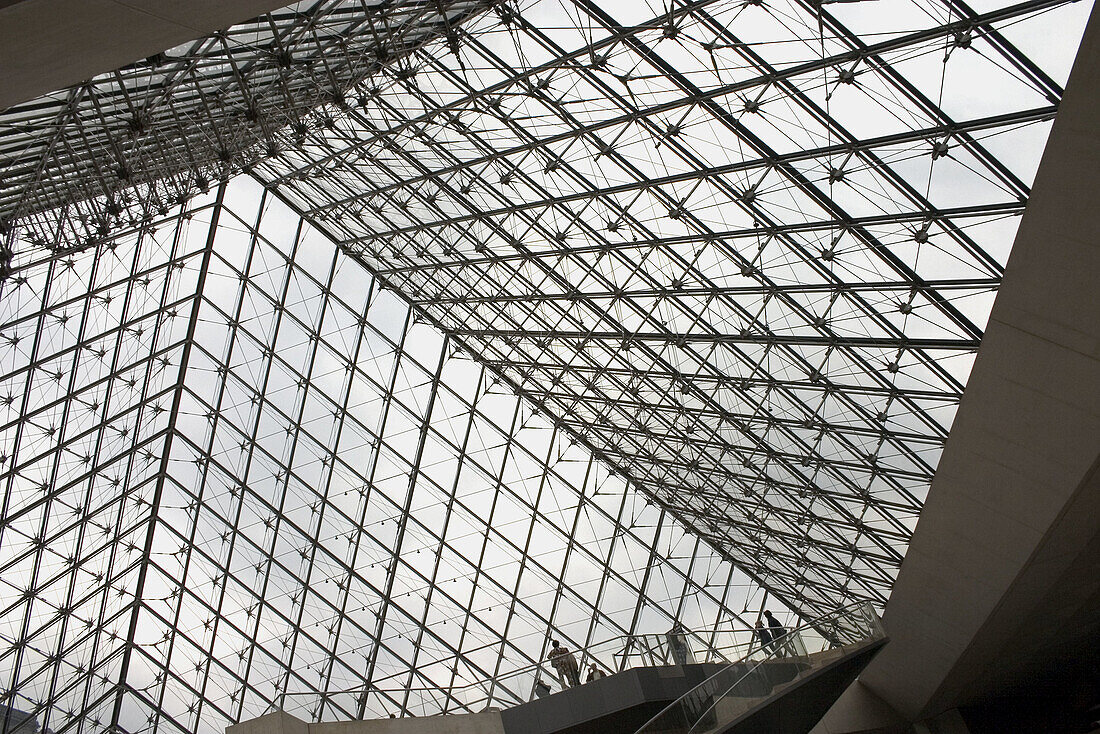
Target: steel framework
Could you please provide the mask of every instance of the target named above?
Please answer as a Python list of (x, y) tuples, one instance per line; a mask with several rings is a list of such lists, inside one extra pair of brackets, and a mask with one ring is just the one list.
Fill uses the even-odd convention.
[(1023, 2), (978, 12), (956, 1), (839, 7), (823, 2), (677, 2), (607, 6), (579, 0), (504, 4), (463, 28), (460, 45), (420, 50), (409, 59), (416, 73), (393, 74), (365, 85), (360, 104), (333, 125), (315, 125), (304, 144), (262, 161), (254, 174), (439, 326), (644, 493), (655, 499), (797, 609), (821, 614), (841, 599), (885, 601), (930, 481), (973, 357), (1036, 160), (1005, 155), (1050, 123), (1062, 90), (1013, 40), (1021, 27), (1050, 22), (1065, 2)]
[[(455, 686), (497, 678), (545, 657), (548, 634), (580, 647), (682, 620), (697, 629), (731, 628), (764, 599), (757, 585), (666, 511), (645, 500), (476, 362), (455, 352), (451, 338), (439, 333), (296, 215), (250, 182), (239, 180), (161, 222), (144, 225), (90, 251), (34, 266), (3, 298), (5, 488), (0, 553), (5, 704), (33, 714), (53, 731), (212, 731), (278, 706), (315, 719), (463, 710), (468, 702), (446, 695)], [(370, 694), (320, 699), (319, 694), (370, 686)]]
[(0, 482), (0, 678), (4, 703), (58, 731), (212, 731), (279, 706), (316, 720), (468, 709), (451, 691), (470, 681), (492, 681), (545, 656), (548, 633), (579, 647), (680, 623), (697, 630), (747, 625), (765, 602), (811, 619), (852, 600), (887, 600), (966, 381), (1089, 4), (1055, 0), (967, 5), (959, 0), (674, 0), (620, 3), (587, 0), (393, 1), (312, 0), (0, 113)]
[(130, 224), (159, 215), (226, 177), (249, 170), (257, 160), (305, 138), (305, 116), (324, 102), (345, 109), (348, 88), (388, 66), (399, 65), (418, 47), (439, 37), (452, 38), (464, 22), (485, 9), (479, 2), (445, 1), (330, 0), (323, 2), (301, 2), (134, 63), (110, 73), (7, 110), (0, 125), (0, 222), (18, 220), (34, 227), (31, 242), (56, 249), (77, 250), (92, 247), (119, 222)]

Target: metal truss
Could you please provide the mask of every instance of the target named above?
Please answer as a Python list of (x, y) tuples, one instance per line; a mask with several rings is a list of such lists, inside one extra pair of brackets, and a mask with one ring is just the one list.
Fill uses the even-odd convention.
[(316, 125), (304, 144), (264, 160), (253, 174), (412, 303), (421, 313), (642, 492), (676, 515), (795, 609), (821, 614), (842, 600), (885, 602), (921, 507), (995, 293), (1034, 162), (1003, 153), (1042, 136), (1057, 110), (1062, 87), (1014, 41), (1080, 11), (1062, 2), (1021, 2), (976, 12), (963, 3), (913, 0), (884, 10), (806, 1), (641, 3), (622, 8), (582, 0), (505, 3), (463, 27), (459, 45), (427, 45), (409, 57), (415, 72), (371, 79), (366, 100), (329, 126)]
[(500, 680), (498, 697), (524, 700), (507, 675), (545, 658), (551, 635), (578, 649), (640, 632), (664, 632), (677, 620), (695, 630), (745, 629), (767, 597), (757, 584), (668, 512), (639, 494), (477, 363), (304, 221), (249, 180), (239, 180), (177, 212), (62, 260), (49, 258), (4, 283), (0, 339), (4, 502), (0, 541), (0, 663), (5, 705), (31, 713), (54, 732), (214, 731), (279, 706), (310, 720), (464, 711), (470, 703), (449, 691), (470, 683)]
[(443, 1), (390, 3), (373, 0), (329, 0), (293, 3), (283, 9), (158, 54), (70, 88), (9, 108), (0, 117), (0, 224), (17, 220), (33, 230), (30, 242), (63, 250), (89, 248), (116, 227), (167, 214), (169, 209), (226, 177), (248, 170), (259, 159), (305, 138), (305, 116), (324, 102), (346, 109), (348, 87), (388, 66), (402, 66), (407, 55), (431, 39), (452, 38), (462, 23), (485, 8), (480, 2)]
[(908, 545), (983, 329), (1089, 4), (1044, 0), (969, 6), (957, 0), (757, 0), (390, 2), (308, 1), (0, 113), (0, 590), (0, 703), (33, 714), (53, 731), (213, 731), (279, 706), (316, 720), (464, 710), (454, 691), (470, 681), (497, 680), (544, 657), (547, 634), (580, 648), (637, 632), (745, 626), (765, 602), (811, 619), (856, 599), (884, 604)]

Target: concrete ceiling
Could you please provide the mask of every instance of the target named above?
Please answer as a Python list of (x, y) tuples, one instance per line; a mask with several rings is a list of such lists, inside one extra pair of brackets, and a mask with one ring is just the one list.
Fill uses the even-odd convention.
[(284, 0), (0, 0), (0, 110), (110, 71), (231, 25), (277, 9), (289, 3)]

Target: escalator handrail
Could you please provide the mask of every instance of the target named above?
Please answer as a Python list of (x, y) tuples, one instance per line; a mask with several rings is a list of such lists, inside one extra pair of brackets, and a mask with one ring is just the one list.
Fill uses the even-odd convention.
[[(851, 612), (858, 610), (868, 611), (871, 624), (870, 634), (861, 640), (865, 641), (884, 636), (877, 616), (866, 602), (857, 602), (839, 608), (832, 612), (805, 623), (786, 632), (785, 638), (789, 639), (803, 631), (816, 630), (824, 621), (851, 616)], [(749, 659), (754, 653), (750, 652), (742, 658), (727, 665), (692, 688), (660, 711), (641, 726), (634, 734), (646, 734), (649, 727), (670, 712), (695, 693), (731, 669), (735, 666), (750, 663)], [(715, 696), (715, 700), (708, 709), (708, 713), (716, 705), (718, 700), (749, 676), (755, 673), (764, 663), (777, 658), (783, 648), (777, 645), (770, 653), (765, 650), (766, 654), (742, 675), (724, 689), (721, 696)], [(831, 644), (836, 645), (835, 640), (830, 640)]]

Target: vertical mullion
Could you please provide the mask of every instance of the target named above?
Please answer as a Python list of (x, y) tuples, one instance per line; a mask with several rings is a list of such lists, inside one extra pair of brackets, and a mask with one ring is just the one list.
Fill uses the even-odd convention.
[(119, 672), (118, 685), (110, 726), (117, 728), (127, 685), (126, 680), (139, 620), (144, 586), (150, 562), (168, 465), (176, 419), (178, 415), (183, 392), (182, 384), (187, 372), (188, 361), (195, 336), (203, 291), (212, 253), (217, 227), (224, 201), (226, 186), (224, 182), (219, 185), (209, 224), (206, 245), (199, 271), (186, 337), (181, 355), (178, 382), (169, 416), (169, 425), (174, 430), (166, 435), (162, 459), (154, 494), (150, 504), (150, 520), (142, 553), (144, 560), (140, 568), (134, 591), (134, 603), (126, 639), (126, 646)]

